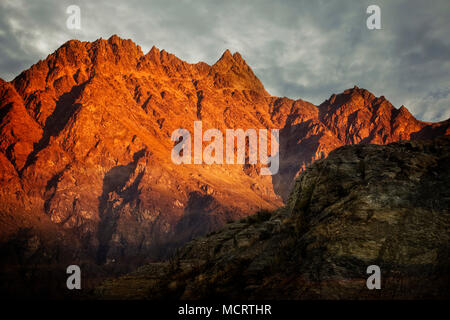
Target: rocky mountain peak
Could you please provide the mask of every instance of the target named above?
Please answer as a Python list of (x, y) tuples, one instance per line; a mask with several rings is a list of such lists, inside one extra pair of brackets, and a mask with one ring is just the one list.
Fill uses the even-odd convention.
[(245, 60), (244, 60), (239, 52), (235, 52), (233, 55), (233, 58), (236, 63), (241, 64), (246, 64)]
[(219, 60), (219, 61), (222, 60), (229, 60), (233, 59), (233, 56), (230, 50), (228, 49), (226, 49)]
[(160, 51), (159, 48), (157, 48), (154, 44), (147, 54), (148, 56), (152, 57), (156, 57), (160, 55)]
[(246, 62), (245, 61), (242, 57), (239, 52), (235, 52), (233, 55), (228, 48), (225, 51), (220, 58), (213, 66), (217, 71), (222, 71), (220, 72), (226, 71), (233, 67), (240, 67), (247, 66)]
[(215, 86), (219, 88), (226, 87), (236, 87), (242, 89), (254, 91), (263, 96), (268, 95), (259, 79), (256, 76), (239, 53), (236, 51), (233, 55), (227, 48), (220, 58), (211, 68), (210, 75), (215, 78)]
[(398, 109), (398, 116), (402, 116), (402, 117), (410, 119), (414, 118), (413, 116), (407, 108), (403, 105)]

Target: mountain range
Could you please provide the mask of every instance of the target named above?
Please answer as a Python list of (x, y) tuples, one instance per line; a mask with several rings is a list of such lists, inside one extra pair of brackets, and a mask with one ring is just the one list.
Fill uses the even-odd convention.
[[(190, 64), (165, 51), (154, 47), (146, 54), (133, 42), (114, 35), (107, 40), (101, 39), (92, 42), (68, 41), (44, 60), (38, 62), (9, 82), (0, 79), (0, 239), (4, 244), (21, 238), (23, 260), (54, 248), (47, 256), (55, 261), (67, 253), (67, 259), (92, 259), (99, 265), (127, 262), (133, 259), (159, 259), (167, 256), (186, 241), (216, 230), (228, 222), (240, 219), (258, 211), (275, 210), (287, 202), (297, 176), (315, 161), (326, 158), (330, 152), (342, 146), (360, 144), (386, 144), (401, 140), (429, 139), (450, 134), (450, 120), (434, 123), (419, 121), (403, 106), (397, 109), (383, 96), (377, 97), (370, 92), (356, 86), (332, 96), (318, 106), (303, 100), (271, 96), (240, 54), (226, 51), (213, 66), (203, 62)], [(259, 175), (260, 165), (239, 165), (176, 165), (171, 160), (172, 141), (170, 133), (179, 128), (193, 128), (193, 122), (202, 120), (203, 129), (280, 129), (280, 168), (278, 174), (271, 176)]]

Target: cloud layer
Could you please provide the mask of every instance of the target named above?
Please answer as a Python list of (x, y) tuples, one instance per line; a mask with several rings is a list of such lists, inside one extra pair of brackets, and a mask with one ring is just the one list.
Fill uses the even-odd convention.
[[(304, 0), (280, 1), (266, 0), (228, 1), (176, 0), (129, 1), (102, 0), (98, 1), (4, 0), (0, 3), (0, 77), (10, 81), (22, 71), (52, 52), (69, 39), (75, 39), (92, 41), (100, 37), (107, 38), (113, 34), (132, 39), (146, 51), (154, 45), (168, 51), (189, 62), (204, 61), (211, 64), (215, 62), (227, 48), (233, 51), (239, 51), (272, 95), (300, 98), (319, 104), (333, 93), (337, 93), (356, 84), (388, 99), (397, 107), (404, 105), (419, 119), (427, 121), (440, 121), (450, 117), (450, 22), (450, 5), (447, 0), (435, 0), (431, 2), (412, 0), (385, 1), (379, 0), (362, 1)], [(381, 9), (382, 30), (371, 31), (366, 28), (366, 7), (377, 3)], [(68, 30), (66, 8), (73, 3), (81, 8), (81, 30)]]

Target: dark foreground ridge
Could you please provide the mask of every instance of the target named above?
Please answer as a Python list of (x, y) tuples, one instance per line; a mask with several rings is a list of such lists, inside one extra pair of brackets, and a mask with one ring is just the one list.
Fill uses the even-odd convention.
[[(405, 141), (383, 145), (368, 145), (346, 146), (336, 149), (326, 159), (317, 161), (299, 176), (286, 206), (272, 213), (263, 211), (236, 222), (230, 223), (220, 231), (192, 241), (182, 248), (175, 257), (168, 261), (146, 265), (132, 273), (104, 283), (96, 289), (96, 298), (141, 299), (361, 299), (449, 298), (448, 280), (450, 261), (449, 257), (450, 191), (450, 136), (428, 141)], [(368, 290), (366, 286), (367, 267), (374, 264), (381, 268), (381, 290)]]

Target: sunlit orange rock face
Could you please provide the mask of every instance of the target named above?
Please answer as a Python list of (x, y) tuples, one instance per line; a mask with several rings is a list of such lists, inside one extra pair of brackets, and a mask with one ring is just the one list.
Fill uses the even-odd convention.
[[(217, 229), (227, 221), (245, 216), (258, 210), (278, 208), (288, 196), (296, 175), (314, 161), (327, 156), (330, 151), (345, 144), (369, 143), (384, 144), (398, 140), (428, 138), (449, 133), (449, 121), (431, 124), (416, 120), (405, 107), (397, 109), (383, 97), (378, 98), (366, 90), (355, 87), (330, 98), (319, 106), (304, 101), (270, 96), (240, 54), (227, 52), (212, 66), (202, 62), (190, 64), (163, 50), (154, 47), (145, 55), (133, 41), (113, 36), (109, 39), (92, 42), (69, 41), (44, 60), (37, 63), (10, 82), (0, 81), (0, 182), (0, 229), (4, 239), (21, 228), (31, 227), (43, 231), (55, 230), (65, 235), (71, 245), (80, 247), (100, 262), (140, 255), (155, 257), (195, 236)], [(171, 133), (180, 127), (192, 131), (195, 120), (203, 121), (203, 128), (232, 129), (280, 129), (280, 170), (276, 176), (260, 176), (256, 165), (174, 165), (171, 160)]]

